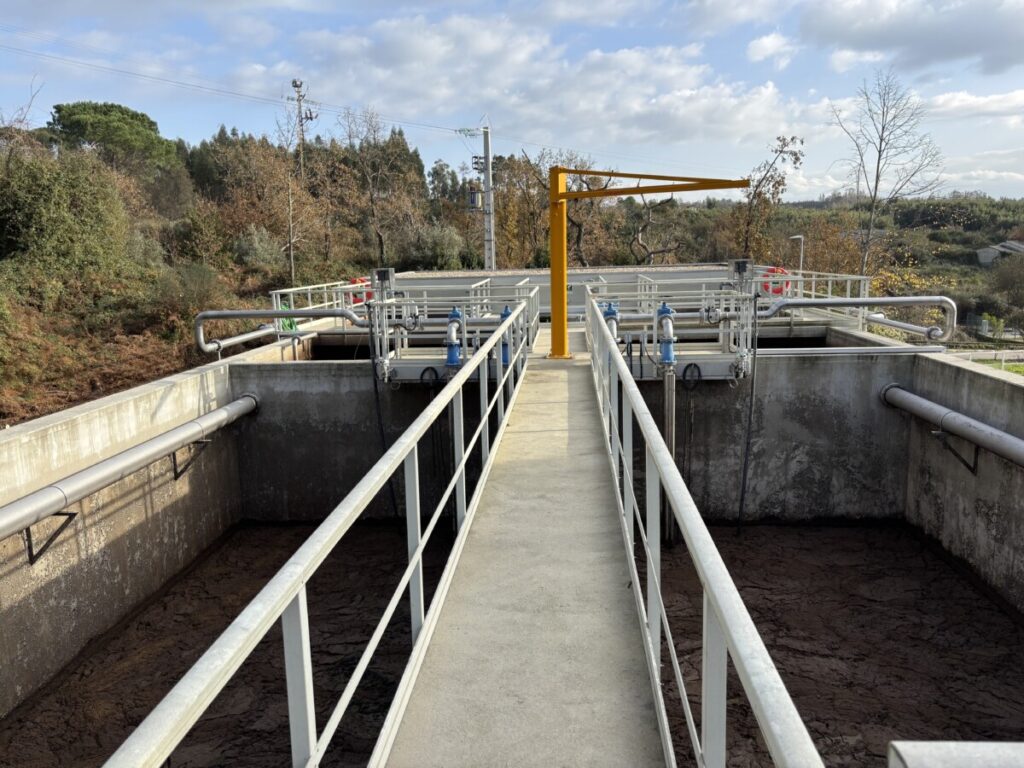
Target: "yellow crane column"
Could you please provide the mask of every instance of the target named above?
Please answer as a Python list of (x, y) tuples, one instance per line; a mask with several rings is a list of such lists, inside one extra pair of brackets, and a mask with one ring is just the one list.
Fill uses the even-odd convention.
[(551, 332), (551, 345), (550, 358), (565, 359), (573, 357), (569, 351), (567, 281), (567, 202), (563, 196), (566, 192), (566, 173), (561, 167), (555, 166), (549, 170), (549, 226)]

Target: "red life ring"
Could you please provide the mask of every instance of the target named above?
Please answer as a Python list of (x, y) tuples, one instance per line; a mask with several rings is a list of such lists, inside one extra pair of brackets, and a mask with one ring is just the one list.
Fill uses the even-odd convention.
[[(780, 296), (784, 293), (789, 291), (791, 287), (791, 280), (786, 280), (776, 281), (769, 279), (765, 279), (762, 284), (764, 293), (776, 296)], [(774, 275), (788, 275), (789, 273), (783, 267), (771, 266), (764, 270), (763, 276)]]
[[(374, 295), (372, 291), (363, 291), (363, 292), (353, 294), (353, 304), (357, 304), (372, 300)], [(371, 282), (369, 277), (355, 277), (350, 279), (350, 284), (357, 285), (362, 285), (369, 286)]]

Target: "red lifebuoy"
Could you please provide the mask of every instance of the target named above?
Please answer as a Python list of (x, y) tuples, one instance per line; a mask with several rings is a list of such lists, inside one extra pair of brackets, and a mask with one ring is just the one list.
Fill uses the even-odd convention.
[[(779, 296), (791, 289), (791, 280), (779, 280), (765, 279), (762, 284), (763, 291), (767, 294)], [(764, 271), (763, 276), (776, 275), (790, 275), (783, 267), (771, 266)]]
[[(372, 300), (374, 295), (372, 291), (363, 291), (363, 292), (353, 294), (353, 304), (357, 304)], [(369, 277), (355, 277), (350, 280), (350, 284), (357, 285), (362, 285), (369, 286), (371, 282)]]

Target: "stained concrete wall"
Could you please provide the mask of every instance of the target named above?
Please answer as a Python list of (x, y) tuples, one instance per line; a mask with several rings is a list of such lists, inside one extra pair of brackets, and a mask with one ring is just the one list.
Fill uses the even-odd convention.
[[(383, 453), (370, 363), (357, 361), (307, 361), (291, 366), (240, 364), (231, 367), (231, 386), (236, 396), (253, 392), (260, 401), (259, 413), (239, 424), (239, 462), (244, 513), (247, 518), (278, 521), (323, 519), (367, 472)], [(421, 413), (441, 386), (404, 385), (396, 389), (381, 383), (379, 393), (386, 442), (389, 447)], [(419, 461), (424, 507), (448, 483), (452, 466), (448, 418), (441, 417), (419, 445)], [(467, 439), (477, 425), (475, 387), (468, 386), (463, 396), (466, 404), (464, 432)], [(367, 511), (368, 516), (392, 514), (387, 487)], [(400, 509), (404, 498), (400, 470), (393, 483)]]
[[(110, 628), (193, 560), (241, 515), (235, 439), (230, 427), (216, 434), (184, 475), (175, 480), (170, 459), (162, 459), (69, 508), (78, 515), (34, 565), (29, 565), (25, 539), (20, 534), (0, 542), (0, 717), (55, 674), (94, 638)], [(7, 503), (231, 401), (228, 360), (207, 365), (0, 431), (0, 504)], [(265, 347), (232, 359), (286, 360), (305, 354), (307, 347), (284, 344)], [(32, 527), (33, 542), (37, 549), (64, 519), (55, 516)], [(185, 448), (178, 453), (184, 462), (192, 450)]]
[[(982, 449), (978, 454), (977, 474), (970, 472), (932, 433), (938, 427), (906, 414), (900, 414), (908, 429), (908, 449), (906, 519), (940, 541), (946, 550), (968, 562), (986, 582), (1017, 607), (1024, 611), (1024, 469)], [(941, 355), (918, 355), (911, 375), (894, 380), (910, 391), (1019, 437), (1024, 437), (1024, 377)], [(973, 459), (973, 445), (951, 436), (948, 443), (969, 460)]]
[[(902, 516), (906, 492), (905, 421), (882, 404), (877, 395), (883, 385), (911, 374), (912, 356), (858, 355), (816, 356), (763, 356), (758, 363), (746, 519), (881, 518)], [(676, 425), (677, 454), (683, 476), (702, 514), (711, 520), (731, 520), (737, 517), (749, 393), (749, 379), (734, 389), (724, 382), (702, 382), (690, 393), (677, 384)], [(649, 381), (640, 387), (653, 414), (660, 422), (662, 411), (662, 384)]]

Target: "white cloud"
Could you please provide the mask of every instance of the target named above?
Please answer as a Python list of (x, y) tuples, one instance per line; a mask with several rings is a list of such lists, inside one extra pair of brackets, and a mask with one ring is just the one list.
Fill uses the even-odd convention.
[(788, 9), (797, 4), (798, 0), (688, 0), (683, 7), (688, 16), (690, 24), (703, 33), (713, 33), (744, 23), (777, 21)]
[(983, 71), (990, 73), (1002, 72), (1024, 63), (1024, 2), (1020, 0), (858, 0), (831, 0), (826, 3), (808, 3), (801, 19), (801, 37), (823, 46), (864, 53), (881, 51), (892, 55), (897, 65), (904, 68), (921, 69), (938, 63), (967, 60), (976, 62)]
[(937, 95), (925, 100), (930, 116), (951, 119), (1003, 118), (1018, 119), (1024, 114), (1024, 88), (1006, 93), (986, 95), (978, 95), (964, 91), (950, 92)]
[(531, 15), (538, 20), (559, 23), (606, 25), (621, 21), (652, 8), (655, 4), (655, 0), (588, 0), (584, 2), (577, 0), (546, 0), (531, 10)]
[(773, 32), (750, 41), (747, 47), (747, 56), (750, 61), (757, 62), (771, 59), (776, 69), (781, 71), (787, 67), (798, 49), (793, 42), (778, 32)]
[(885, 58), (885, 54), (879, 51), (859, 51), (843, 48), (834, 51), (830, 56), (830, 65), (833, 70), (839, 73), (844, 73), (857, 66), (864, 64), (872, 64), (882, 62)]

